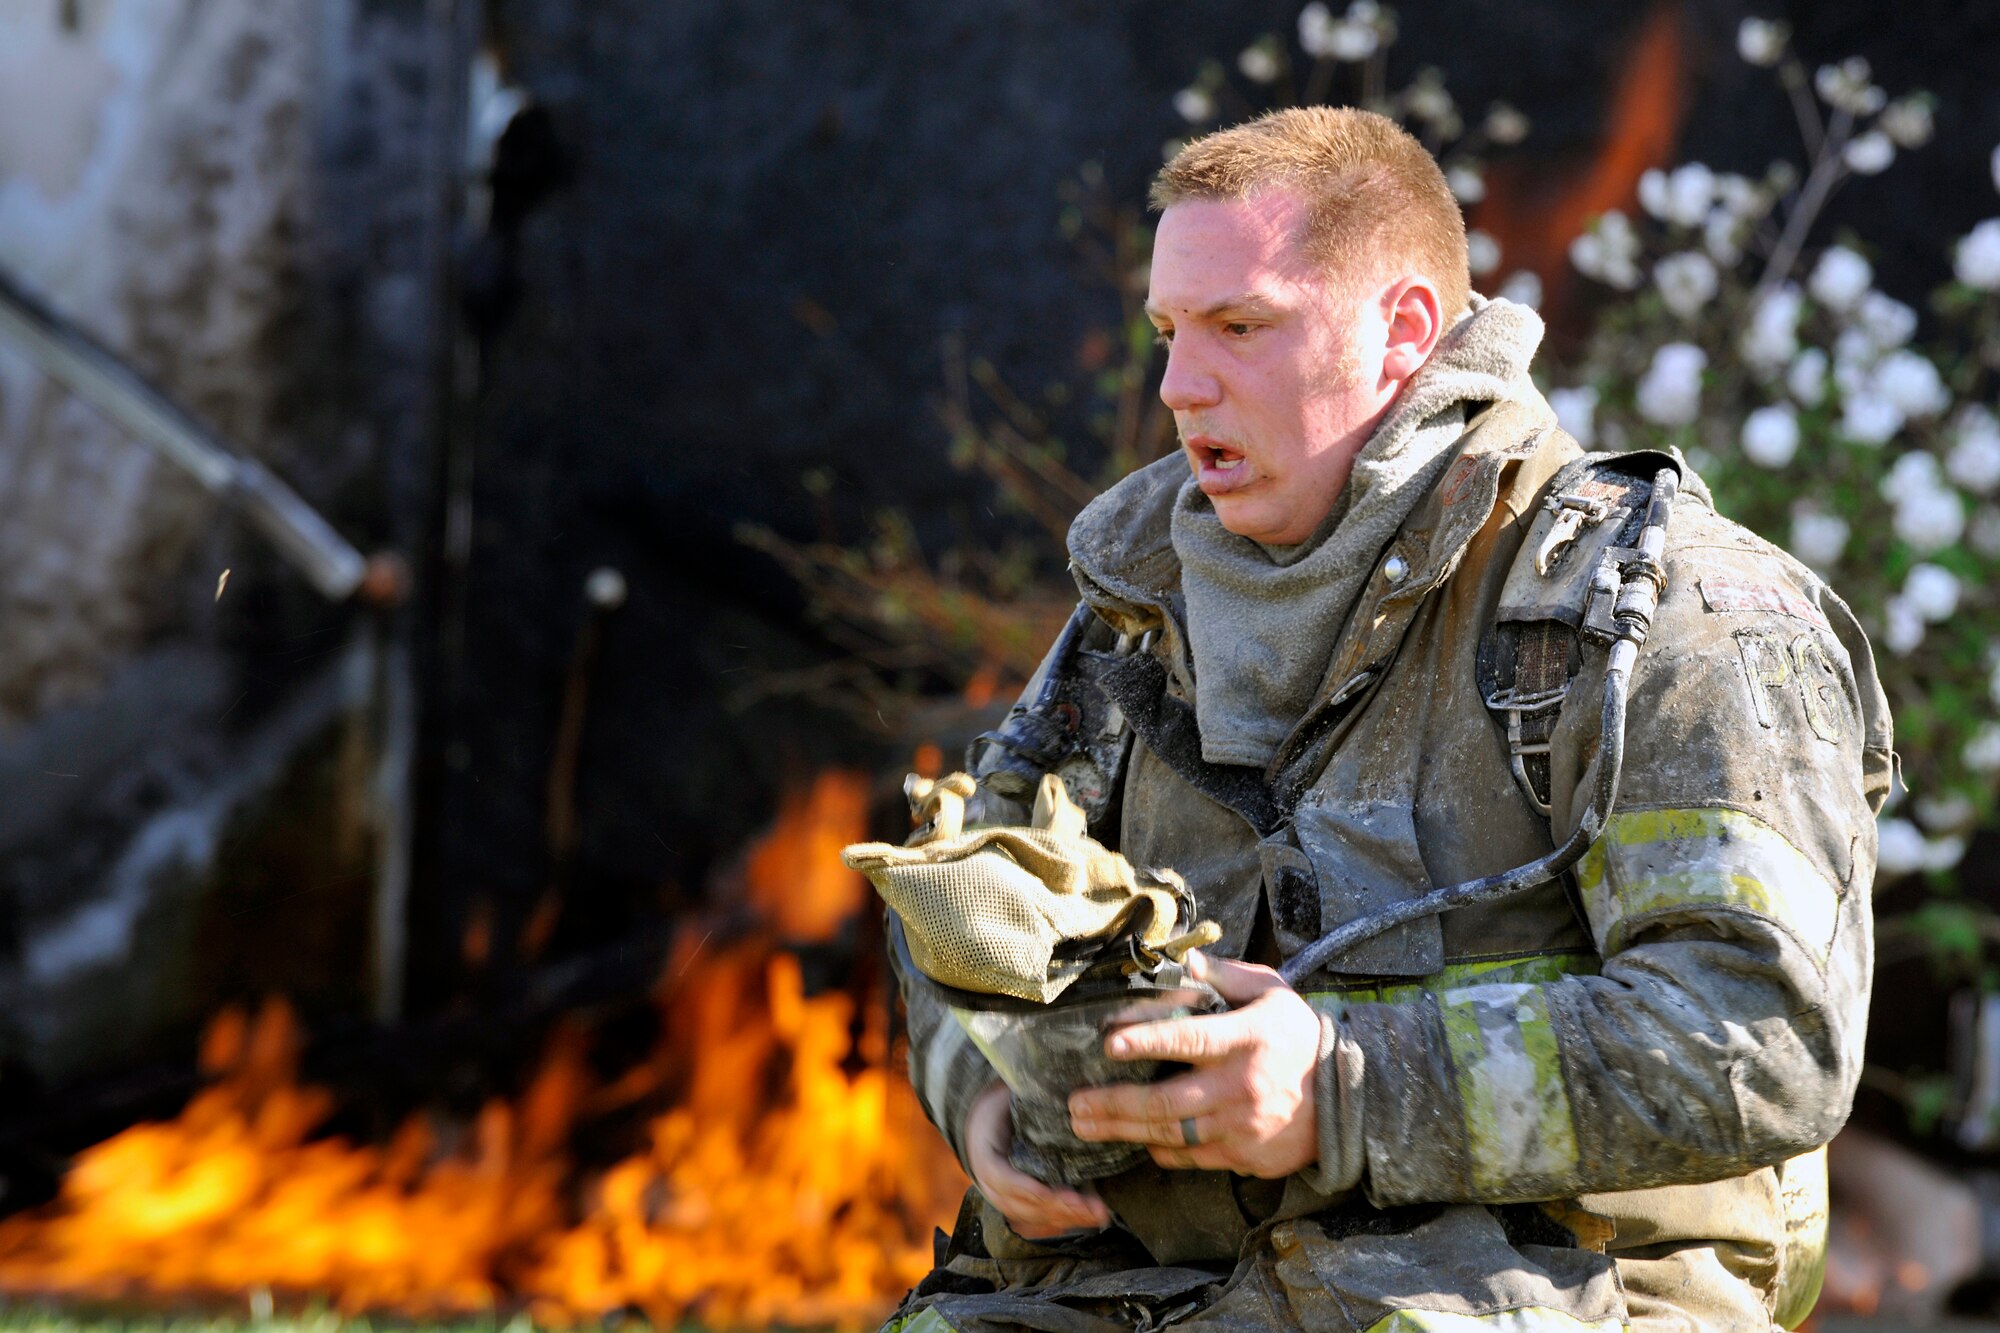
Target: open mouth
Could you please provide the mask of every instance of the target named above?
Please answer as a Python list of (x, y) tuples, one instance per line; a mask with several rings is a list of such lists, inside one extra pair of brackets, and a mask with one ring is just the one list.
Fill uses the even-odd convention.
[(1233, 471), (1245, 461), (1245, 455), (1223, 443), (1207, 440), (1190, 441), (1203, 468), (1226, 472)]

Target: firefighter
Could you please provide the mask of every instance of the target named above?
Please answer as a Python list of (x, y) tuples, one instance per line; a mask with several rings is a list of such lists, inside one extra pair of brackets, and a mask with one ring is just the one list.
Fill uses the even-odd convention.
[[(914, 1086), (975, 1183), (941, 1262), (891, 1322), (914, 1329), (1303, 1328), (1307, 1330), (1761, 1329), (1802, 1320), (1818, 1288), (1825, 1242), (1824, 1146), (1846, 1118), (1860, 1068), (1869, 981), (1875, 819), (1892, 781), (1889, 721), (1867, 642), (1846, 606), (1806, 566), (1716, 514), (1701, 482), (1676, 455), (1583, 456), (1528, 379), (1543, 326), (1531, 309), (1471, 293), (1461, 213), (1430, 154), (1390, 120), (1362, 110), (1286, 109), (1193, 142), (1160, 172), (1148, 312), (1167, 350), (1161, 396), (1176, 418), (1182, 451), (1128, 476), (1079, 515), (1067, 542), (1085, 610), (1009, 724), (974, 748), (975, 819), (1024, 825), (1035, 777), (1057, 771), (1090, 813), (1092, 830), (1136, 865), (1172, 868), (1222, 933), (1188, 968), (1230, 1002), (1228, 1011), (1127, 1026), (1106, 1040), (1110, 1059), (1184, 1063), (1171, 1078), (1074, 1091), (1067, 1103), (1079, 1143), (1144, 1145), (1140, 1163), (1083, 1183), (1036, 1178), (1012, 1160), (1012, 1095), (933, 985), (903, 960)], [(1296, 975), (1282, 970), (1329, 931), (1433, 889), (1535, 861), (1582, 829), (1589, 850), (1569, 873), (1511, 895), (1407, 921)], [(1636, 570), (1659, 594), (1618, 737), (1604, 735), (1611, 593)], [(1675, 492), (1658, 560), (1633, 546), (1661, 485)], [(1597, 799), (1613, 742), (1622, 742), (1622, 784), (1608, 812)], [(1027, 704), (1078, 699), (1053, 722)]]

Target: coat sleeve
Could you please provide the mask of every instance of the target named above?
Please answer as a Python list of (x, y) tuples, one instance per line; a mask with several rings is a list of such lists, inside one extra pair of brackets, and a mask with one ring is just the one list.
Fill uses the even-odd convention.
[[(891, 912), (885, 925), (890, 934), (890, 955), (905, 1008), (911, 1082), (930, 1122), (942, 1133), (970, 1177), (971, 1173), (962, 1132), (966, 1115), (977, 1096), (999, 1078), (997, 1073), (950, 1011), (937, 988), (914, 967), (900, 938), (901, 926)], [(1031, 815), (1026, 805), (998, 796), (983, 782), (967, 810), (968, 825), (1027, 824)], [(1034, 698), (1051, 664), (1046, 658), (1017, 701), (1017, 708)], [(969, 763), (973, 778), (983, 778), (981, 747), (975, 745)], [(998, 753), (987, 748), (982, 754), (988, 764), (999, 759)]]
[[(1846, 1118), (1860, 1071), (1872, 954), (1869, 897), (1876, 856), (1876, 818), (1891, 781), (1890, 723), (1868, 645), (1848, 609), (1805, 568), (1692, 503), (1667, 560), (1669, 585), (1633, 679), (1622, 788), (1616, 811), (1574, 874), (1576, 894), (1602, 959), (1599, 974), (1443, 991), (1407, 1004), (1356, 1005), (1340, 1018), (1344, 1050), (1361, 1071), (1342, 1074), (1365, 1142), (1366, 1187), (1376, 1202), (1533, 1200), (1724, 1178), (1796, 1155), (1829, 1140)], [(1556, 832), (1576, 827), (1592, 794), (1604, 655), (1588, 646), (1552, 744)]]
[(937, 988), (915, 969), (899, 939), (901, 925), (890, 912), (886, 927), (891, 933), (890, 955), (906, 1011), (910, 1079), (928, 1119), (941, 1131), (969, 1177), (972, 1173), (962, 1132), (972, 1101), (999, 1076), (946, 1005)]

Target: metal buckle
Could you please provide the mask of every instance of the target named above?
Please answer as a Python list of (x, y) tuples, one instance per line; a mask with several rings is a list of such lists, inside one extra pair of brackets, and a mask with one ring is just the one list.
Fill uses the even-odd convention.
[(1563, 550), (1575, 540), (1586, 523), (1593, 525), (1600, 522), (1610, 514), (1614, 506), (1608, 501), (1572, 494), (1548, 496), (1543, 507), (1555, 515), (1555, 521), (1535, 553), (1535, 566), (1538, 573), (1547, 576)]

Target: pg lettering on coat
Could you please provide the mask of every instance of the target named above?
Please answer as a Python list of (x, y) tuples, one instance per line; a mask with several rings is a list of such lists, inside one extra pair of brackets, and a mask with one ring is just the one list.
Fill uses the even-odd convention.
[(1760, 725), (1768, 730), (1778, 725), (1784, 695), (1797, 694), (1806, 720), (1817, 738), (1837, 745), (1842, 737), (1843, 685), (1836, 666), (1818, 637), (1810, 632), (1791, 636), (1768, 629), (1743, 629), (1734, 634), (1754, 713)]
[(1577, 881), (1598, 947), (1607, 957), (1624, 949), (1637, 929), (1653, 918), (1718, 910), (1749, 911), (1786, 927), (1823, 967), (1827, 959), (1836, 923), (1838, 896), (1832, 884), (1777, 830), (1750, 815), (1721, 807), (1632, 811), (1616, 814), (1579, 864)]

